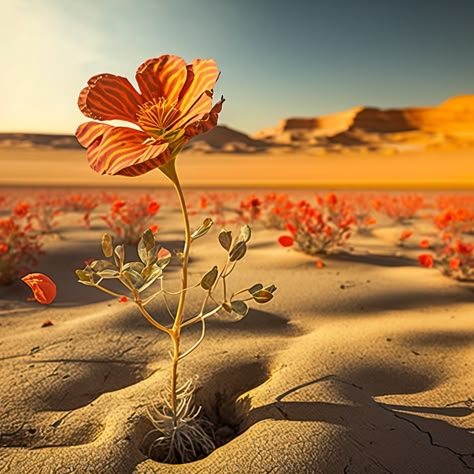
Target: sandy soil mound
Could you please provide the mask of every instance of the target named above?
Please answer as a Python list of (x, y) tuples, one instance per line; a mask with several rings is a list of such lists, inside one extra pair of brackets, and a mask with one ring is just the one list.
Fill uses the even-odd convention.
[[(329, 257), (325, 268), (319, 271), (310, 257), (277, 246), (278, 232), (255, 227), (248, 255), (230, 284), (236, 289), (257, 281), (273, 282), (280, 288), (271, 304), (254, 308), (244, 321), (235, 323), (219, 317), (209, 321), (206, 341), (182, 364), (183, 377), (199, 375), (198, 399), (208, 414), (218, 413), (235, 437), (204, 459), (185, 465), (167, 466), (147, 458), (143, 440), (151, 427), (145, 412), (169, 378), (168, 341), (143, 320), (130, 302), (125, 304), (76, 283), (73, 269), (82, 266), (83, 261), (99, 254), (100, 225), (86, 232), (66, 216), (60, 240), (51, 238), (39, 270), (49, 274), (60, 285), (57, 301), (49, 308), (25, 301), (29, 290), (21, 284), (0, 288), (0, 371), (2, 382), (0, 421), (0, 472), (13, 474), (112, 473), (116, 474), (139, 473), (228, 474), (241, 473), (400, 473), (461, 474), (474, 469), (474, 416), (472, 405), (474, 338), (472, 315), (474, 295), (472, 286), (457, 283), (413, 263), (416, 249), (407, 248), (399, 255), (394, 243), (401, 228), (388, 225), (354, 241), (354, 254)], [(222, 255), (216, 255), (218, 228), (204, 241), (197, 241), (192, 260), (192, 280), (208, 270)], [(182, 238), (178, 213), (165, 209), (160, 235), (164, 246), (177, 247)], [(197, 340), (199, 327), (185, 334), (185, 346)], [(170, 267), (170, 286), (177, 282), (177, 267)], [(154, 311), (165, 319), (165, 307), (157, 301)], [(191, 308), (200, 306), (199, 290), (191, 298)], [(46, 318), (53, 322), (53, 326), (40, 327)]]

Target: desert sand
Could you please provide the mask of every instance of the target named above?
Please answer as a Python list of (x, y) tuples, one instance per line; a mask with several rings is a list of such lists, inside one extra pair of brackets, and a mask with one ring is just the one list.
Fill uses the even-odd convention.
[[(407, 227), (381, 218), (369, 233), (354, 236), (349, 251), (324, 258), (325, 268), (316, 268), (315, 258), (277, 244), (281, 231), (267, 229), (256, 222), (248, 253), (229, 283), (234, 290), (257, 283), (273, 283), (279, 288), (270, 304), (254, 306), (244, 320), (237, 322), (220, 315), (208, 321), (206, 340), (180, 365), (181, 380), (197, 376), (197, 401), (214, 424), (222, 444), (207, 457), (185, 465), (167, 465), (148, 457), (146, 436), (152, 428), (146, 412), (169, 381), (168, 339), (145, 321), (132, 302), (124, 302), (77, 283), (74, 271), (86, 261), (100, 256), (100, 239), (106, 228), (101, 219), (92, 218), (92, 229), (86, 231), (78, 213), (61, 214), (58, 233), (46, 236), (45, 253), (35, 270), (48, 274), (58, 285), (57, 300), (48, 307), (27, 300), (30, 290), (20, 281), (0, 288), (0, 375), (2, 383), (0, 406), (0, 472), (16, 474), (127, 474), (131, 473), (234, 474), (330, 474), (335, 473), (458, 474), (474, 470), (474, 356), (474, 285), (449, 279), (435, 269), (422, 268), (417, 261), (420, 250), (417, 241), (397, 248), (398, 235)], [(179, 158), (179, 171), (188, 200), (196, 210), (201, 195), (219, 189), (226, 208), (235, 208), (242, 197), (268, 189), (313, 197), (317, 189), (474, 191), (473, 101), (467, 97), (453, 99), (437, 107), (386, 111), (362, 107), (325, 117), (284, 119), (278, 126), (250, 137), (222, 126), (193, 143)], [(87, 167), (85, 153), (70, 136), (9, 135), (0, 136), (0, 191), (28, 200), (45, 188), (58, 192), (153, 192), (162, 205), (158, 218), (160, 244), (169, 249), (180, 249), (184, 237), (176, 201), (159, 170), (138, 178), (100, 177)], [(225, 257), (217, 242), (218, 224), (193, 246), (189, 279), (194, 282)], [(179, 270), (176, 262), (166, 269), (166, 288), (179, 289)], [(203, 289), (189, 293), (187, 314), (194, 313), (201, 303)], [(185, 329), (183, 345), (188, 348), (200, 335), (199, 327)], [(168, 323), (163, 301), (156, 298), (152, 312), (164, 323)], [(409, 225), (422, 236), (427, 222), (419, 215)], [(202, 210), (191, 218), (195, 228), (207, 214)]]
[[(326, 268), (316, 269), (314, 258), (279, 246), (276, 241), (281, 232), (255, 225), (248, 253), (230, 282), (234, 290), (258, 282), (275, 284), (279, 289), (271, 303), (253, 308), (245, 319), (236, 323), (221, 316), (209, 320), (205, 342), (181, 365), (183, 379), (198, 375), (197, 399), (211, 419), (219, 414), (220, 431), (232, 439), (201, 460), (184, 465), (166, 465), (147, 458), (144, 439), (151, 427), (145, 412), (169, 380), (168, 341), (142, 318), (135, 306), (78, 284), (73, 272), (83, 261), (100, 255), (99, 241), (105, 227), (96, 222), (88, 232), (77, 222), (79, 215), (63, 215), (59, 235), (47, 237), (46, 253), (36, 270), (46, 273), (58, 283), (58, 299), (49, 307), (26, 301), (30, 290), (20, 282), (0, 289), (1, 359), (0, 472), (21, 474), (104, 473), (250, 473), (464, 473), (474, 469), (474, 433), (473, 392), (474, 328), (472, 320), (474, 295), (472, 284), (460, 283), (416, 264), (417, 245), (398, 248), (395, 244), (402, 227), (381, 221), (370, 234), (355, 237), (351, 253), (325, 257)], [(218, 226), (196, 244), (191, 255), (192, 282), (225, 257), (217, 242)], [(167, 248), (178, 248), (183, 240), (179, 213), (170, 198), (159, 214), (160, 242)], [(167, 286), (178, 287), (178, 265), (171, 265), (167, 277)], [(190, 346), (199, 336), (198, 326), (185, 331), (184, 346)], [(190, 294), (188, 312), (197, 308), (202, 298), (202, 289)], [(166, 310), (159, 299), (152, 310), (166, 323)], [(201, 222), (205, 213), (191, 217), (194, 228)], [(52, 320), (53, 326), (41, 327), (44, 320)], [(425, 225), (420, 219), (413, 221), (415, 228)], [(187, 192), (190, 200), (200, 192)], [(248, 191), (237, 190), (234, 199)]]
[[(401, 153), (383, 152), (370, 152), (345, 150), (340, 153), (327, 153), (316, 150), (280, 149), (254, 153), (205, 153), (190, 150), (181, 155), (178, 166), (183, 187), (210, 188), (234, 187), (251, 189), (260, 188), (324, 188), (345, 189), (349, 188), (374, 189), (473, 189), (474, 177), (474, 147), (443, 151), (409, 151)], [(88, 186), (94, 188), (127, 187), (167, 187), (168, 183), (159, 174), (151, 173), (137, 179), (117, 176), (101, 176), (91, 170), (85, 163), (85, 152), (80, 150), (0, 149), (0, 186)]]

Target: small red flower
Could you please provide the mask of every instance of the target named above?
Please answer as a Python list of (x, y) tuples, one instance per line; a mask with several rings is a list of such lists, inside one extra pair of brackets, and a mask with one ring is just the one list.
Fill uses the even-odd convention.
[(454, 271), (459, 269), (461, 264), (461, 260), (458, 258), (451, 258), (449, 262), (450, 269)]
[(421, 248), (428, 248), (430, 247), (430, 243), (428, 239), (422, 239), (419, 244)]
[(318, 258), (316, 261), (316, 264), (317, 268), (322, 269), (324, 266), (324, 264), (322, 260)]
[(457, 239), (454, 246), (455, 251), (461, 254), (465, 255), (469, 255), (473, 252), (474, 248), (474, 245), (469, 243), (463, 242), (459, 239)]
[(28, 203), (24, 202), (21, 202), (17, 204), (14, 210), (14, 214), (18, 217), (24, 217), (29, 213), (30, 207)]
[(35, 300), (42, 304), (49, 304), (53, 302), (56, 296), (56, 286), (52, 280), (47, 276), (41, 273), (31, 273), (20, 279), (24, 282), (32, 289), (34, 298), (29, 299), (31, 300)]
[(117, 200), (115, 201), (114, 201), (111, 207), (111, 212), (116, 213), (118, 213), (122, 207), (124, 207), (126, 204), (127, 203), (123, 200)]
[(288, 236), (284, 235), (278, 238), (278, 243), (284, 247), (291, 247), (294, 243), (294, 239), (292, 236)]
[(201, 196), (199, 205), (200, 209), (206, 209), (208, 206), (208, 201), (206, 197), (202, 197)]
[(333, 206), (337, 204), (338, 200), (337, 196), (333, 193), (329, 193), (326, 198), (326, 201), (329, 206)]
[(0, 245), (0, 254), (5, 253), (8, 251), (8, 245), (3, 243), (1, 244)]
[(399, 239), (402, 241), (406, 240), (407, 239), (413, 235), (413, 231), (409, 230), (405, 230), (401, 232)]
[(147, 210), (147, 214), (150, 215), (155, 215), (158, 211), (160, 208), (160, 204), (155, 201), (151, 201), (148, 205)]
[(41, 327), (48, 327), (53, 325), (53, 322), (50, 320), (46, 320), (42, 322)]
[(377, 223), (377, 219), (372, 217), (369, 217), (364, 220), (365, 225), (375, 225)]
[(297, 229), (295, 225), (290, 222), (287, 222), (285, 225), (286, 228), (291, 234), (296, 235), (297, 231)]
[(418, 260), (421, 265), (428, 268), (432, 268), (433, 266), (433, 258), (431, 254), (422, 254), (418, 256)]
[(153, 224), (149, 226), (149, 228), (152, 232), (154, 234), (158, 232), (159, 228), (160, 227), (156, 224)]
[(119, 300), (120, 303), (124, 303), (128, 302), (128, 298), (126, 296), (122, 296)]

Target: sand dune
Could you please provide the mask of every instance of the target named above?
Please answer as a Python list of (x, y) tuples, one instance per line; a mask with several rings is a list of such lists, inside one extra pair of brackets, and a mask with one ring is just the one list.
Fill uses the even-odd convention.
[[(458, 474), (474, 468), (472, 391), (474, 376), (471, 367), (474, 354), (472, 315), (473, 288), (447, 279), (435, 270), (422, 269), (414, 263), (416, 250), (405, 249), (399, 258), (394, 243), (401, 229), (391, 225), (355, 240), (355, 255), (326, 258), (327, 267), (319, 271), (310, 257), (277, 246), (278, 232), (256, 227), (248, 257), (230, 283), (234, 289), (256, 281), (273, 282), (280, 288), (271, 304), (254, 308), (244, 321), (234, 323), (220, 317), (209, 321), (207, 339), (182, 365), (183, 377), (199, 375), (198, 399), (212, 419), (219, 409), (222, 430), (233, 438), (204, 459), (187, 465), (165, 465), (146, 458), (143, 439), (151, 427), (145, 411), (168, 380), (167, 341), (141, 318), (131, 303), (124, 304), (77, 284), (72, 270), (99, 253), (100, 226), (87, 233), (79, 228), (71, 215), (64, 217), (61, 240), (51, 238), (39, 269), (51, 275), (59, 284), (58, 300), (49, 308), (25, 301), (29, 290), (21, 284), (0, 288), (0, 349), (2, 385), (0, 420), (0, 472), (19, 474), (55, 473), (184, 473), (188, 474), (389, 472), (402, 473)], [(205, 241), (198, 241), (192, 264), (192, 280), (216, 263), (216, 228)], [(160, 235), (164, 245), (181, 240), (179, 213), (167, 208)], [(193, 329), (185, 335), (185, 345), (191, 344), (199, 334)], [(191, 299), (191, 308), (200, 304), (199, 291)], [(171, 268), (170, 285), (177, 282), (176, 268)], [(49, 318), (54, 325), (42, 329), (41, 322)], [(160, 302), (154, 308), (157, 314), (166, 312)]]
[[(454, 146), (474, 143), (474, 94), (450, 98), (438, 106), (430, 107), (411, 107), (395, 109), (383, 109), (359, 106), (346, 111), (319, 117), (283, 119), (276, 127), (265, 129), (255, 133), (254, 137), (268, 142), (301, 145), (316, 145), (331, 148), (331, 143), (336, 143), (346, 146), (368, 146), (376, 149), (385, 146), (397, 146), (399, 142), (410, 143), (414, 132), (418, 132), (415, 144), (427, 146), (439, 145), (446, 142)], [(339, 136), (339, 140), (333, 140)]]

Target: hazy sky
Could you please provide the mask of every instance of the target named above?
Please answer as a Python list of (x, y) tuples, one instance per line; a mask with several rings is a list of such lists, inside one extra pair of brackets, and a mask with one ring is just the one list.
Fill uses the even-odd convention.
[(0, 131), (23, 131), (73, 133), (83, 119), (76, 104), (78, 94), (91, 75), (108, 72), (133, 78), (136, 67), (146, 59), (168, 53), (180, 55), (186, 59), (214, 57), (222, 71), (215, 95), (223, 94), (227, 99), (219, 123), (247, 132), (274, 125), (283, 117), (321, 115), (361, 105), (388, 107), (412, 105), (434, 105), (453, 95), (474, 93), (474, 0), (113, 0), (0, 0)]

